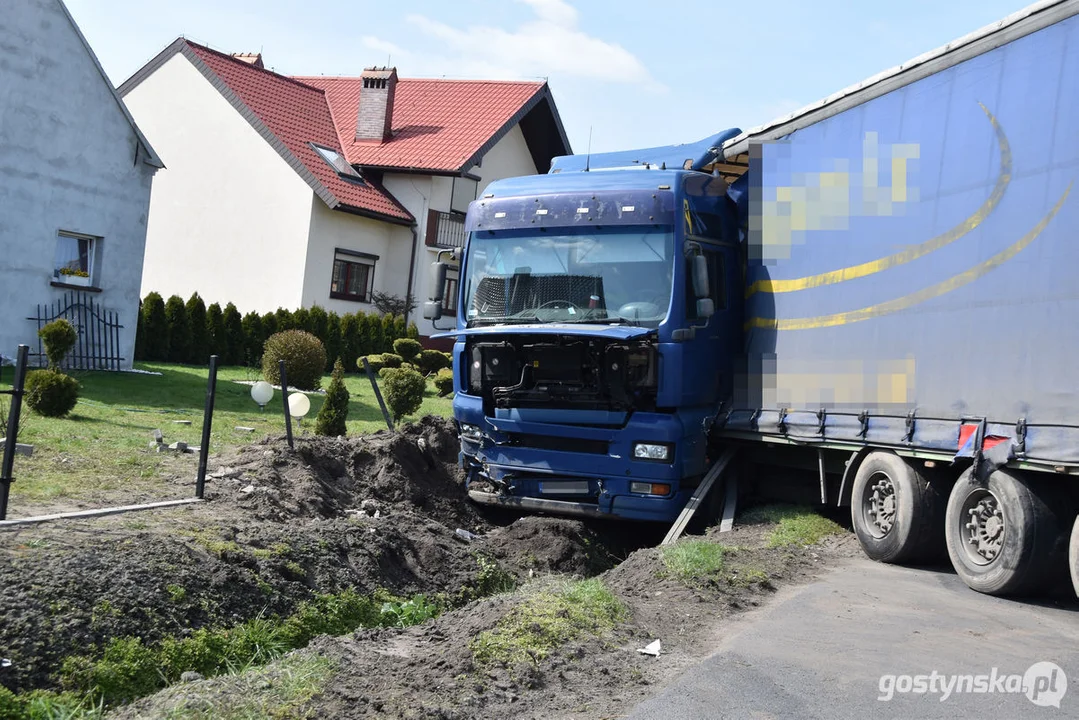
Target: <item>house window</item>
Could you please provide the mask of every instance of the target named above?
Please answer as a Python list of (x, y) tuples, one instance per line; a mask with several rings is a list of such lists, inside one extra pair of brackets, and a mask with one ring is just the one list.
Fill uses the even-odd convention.
[(456, 272), (452, 272), (447, 275), (442, 303), (445, 314), (456, 314), (459, 282), (458, 276)]
[(330, 293), (331, 298), (365, 302), (370, 302), (373, 285), (375, 266), (378, 256), (349, 250), (336, 249), (334, 259)]
[(89, 285), (93, 275), (94, 265), (94, 256), (97, 243), (100, 239), (92, 236), (60, 231), (58, 237), (55, 256), (53, 278), (59, 282)]

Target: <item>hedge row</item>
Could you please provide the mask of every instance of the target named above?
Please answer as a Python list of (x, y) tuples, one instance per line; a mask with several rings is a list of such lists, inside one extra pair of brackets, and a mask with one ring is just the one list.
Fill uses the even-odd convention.
[(222, 365), (246, 365), (259, 368), (265, 339), (278, 331), (294, 329), (310, 332), (323, 342), (327, 356), (327, 371), (331, 370), (335, 360), (339, 358), (346, 369), (355, 371), (357, 358), (363, 355), (392, 352), (394, 341), (403, 338), (418, 338), (418, 327), (413, 323), (406, 325), (404, 317), (360, 312), (340, 315), (317, 306), (290, 311), (282, 308), (262, 315), (252, 312), (242, 315), (232, 302), (222, 308), (217, 302), (207, 306), (196, 292), (186, 303), (176, 294), (165, 301), (159, 293), (151, 292), (141, 302), (136, 339), (135, 360), (206, 364), (210, 355), (217, 354)]

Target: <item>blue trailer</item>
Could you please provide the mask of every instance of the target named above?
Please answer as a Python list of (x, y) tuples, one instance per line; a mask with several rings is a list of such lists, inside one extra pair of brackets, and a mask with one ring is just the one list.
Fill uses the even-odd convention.
[[(773, 123), (747, 132), (731, 129), (695, 144), (555, 159), (549, 174), (496, 182), (469, 208), (454, 328), (455, 411), (470, 497), (478, 502), (573, 515), (673, 521), (723, 450), (735, 447), (747, 463), (808, 468), (819, 483), (819, 501), (850, 505), (855, 529), (867, 555), (886, 562), (917, 561), (945, 548), (967, 585), (996, 595), (1029, 592), (1066, 573), (1068, 536), (1076, 516), (1075, 474), (1079, 474), (1079, 385), (1070, 363), (1079, 345), (1079, 293), (1076, 289), (1079, 145), (1079, 0), (1044, 2)], [(426, 317), (442, 317), (438, 299), (425, 305)]]

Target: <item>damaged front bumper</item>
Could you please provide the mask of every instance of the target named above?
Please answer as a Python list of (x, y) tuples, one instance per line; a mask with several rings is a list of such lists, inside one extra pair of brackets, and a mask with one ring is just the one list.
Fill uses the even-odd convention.
[[(704, 471), (704, 436), (698, 423), (688, 429), (682, 416), (660, 413), (634, 413), (617, 426), (586, 424), (584, 415), (575, 415), (572, 410), (558, 411), (563, 421), (557, 424), (550, 409), (542, 414), (542, 423), (526, 413), (497, 418), (484, 417), (478, 398), (472, 408), (468, 396), (455, 398), (455, 413), (461, 426), (461, 464), (466, 473), (469, 497), (478, 503), (535, 512), (584, 517), (609, 517), (666, 522), (675, 520), (694, 488), (685, 478), (698, 478)], [(633, 445), (642, 442), (668, 445), (672, 450), (667, 462), (633, 457)]]

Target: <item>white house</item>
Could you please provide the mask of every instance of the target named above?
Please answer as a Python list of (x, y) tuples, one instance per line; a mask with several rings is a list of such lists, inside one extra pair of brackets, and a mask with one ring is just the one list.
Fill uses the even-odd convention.
[[(552, 157), (569, 152), (569, 145), (547, 83), (400, 79), (393, 68), (370, 68), (358, 77), (287, 77), (265, 69), (261, 56), (224, 54), (180, 38), (118, 88), (136, 119), (169, 161), (169, 169), (157, 179), (151, 204), (143, 291), (187, 296), (196, 291), (208, 302), (234, 302), (242, 312), (318, 306), (340, 313), (372, 310), (372, 292), (426, 297), (429, 265), (438, 249), (463, 244), (463, 213), (489, 182), (506, 177), (547, 171)], [(413, 313), (425, 337), (432, 327)]]
[[(68, 11), (61, 0), (22, 0), (6, 4), (0, 16), (0, 353), (13, 357), (18, 344), (30, 344), (32, 354), (39, 351), (36, 317), (46, 318), (74, 303), (70, 316), (81, 333), (75, 364), (85, 367), (131, 367), (152, 179), (162, 163), (133, 120)], [(108, 333), (98, 320), (105, 310), (113, 313), (123, 328)]]

